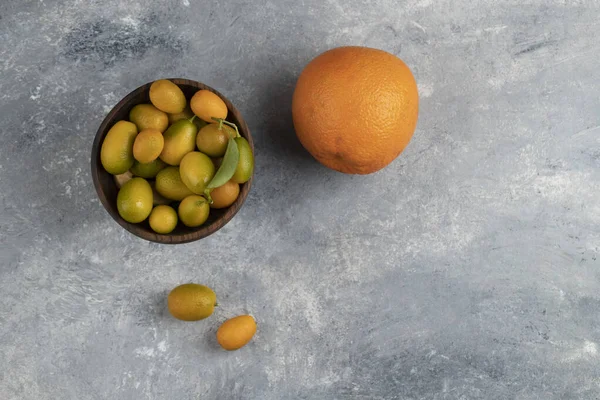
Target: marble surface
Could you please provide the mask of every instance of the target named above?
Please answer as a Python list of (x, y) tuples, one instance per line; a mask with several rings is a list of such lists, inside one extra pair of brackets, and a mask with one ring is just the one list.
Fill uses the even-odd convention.
[[(600, 41), (600, 5), (599, 1), (391, 1), (288, 0), (274, 1), (163, 1), (3, 0), (0, 6), (0, 399), (93, 399), (600, 399)], [(242, 211), (219, 233), (196, 243), (169, 247), (145, 242), (123, 231), (101, 207), (91, 183), (89, 159), (93, 135), (107, 111), (135, 87), (161, 77), (183, 77), (206, 82), (234, 100), (256, 137), (256, 183)], [(421, 97), (420, 120), (411, 144), (391, 166), (371, 176), (347, 176), (322, 168), (300, 147), (291, 125), (290, 102), (297, 75), (308, 61), (325, 49), (348, 44), (377, 47), (399, 55), (414, 70)], [(179, 323), (166, 312), (165, 296), (172, 287), (192, 280), (215, 288), (220, 305), (212, 318), (198, 323)], [(253, 313), (260, 328), (252, 343), (236, 353), (220, 351), (214, 336), (219, 323), (241, 313)]]

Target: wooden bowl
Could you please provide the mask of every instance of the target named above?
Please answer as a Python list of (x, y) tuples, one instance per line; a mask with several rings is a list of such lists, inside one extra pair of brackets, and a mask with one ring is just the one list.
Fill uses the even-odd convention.
[[(195, 241), (206, 237), (214, 233), (228, 223), (239, 210), (246, 199), (252, 184), (253, 177), (247, 182), (240, 185), (240, 193), (236, 201), (229, 207), (225, 209), (211, 209), (209, 218), (201, 227), (189, 228), (179, 222), (175, 230), (169, 234), (165, 235), (155, 233), (149, 226), (148, 220), (138, 224), (133, 224), (126, 221), (119, 215), (116, 202), (118, 190), (112, 175), (105, 171), (100, 161), (100, 151), (102, 143), (108, 131), (118, 120), (129, 120), (129, 113), (133, 106), (144, 103), (150, 103), (149, 92), (152, 81), (134, 90), (119, 102), (109, 113), (103, 121), (98, 130), (94, 139), (91, 155), (91, 169), (93, 182), (101, 202), (106, 210), (117, 223), (131, 233), (139, 237), (156, 243), (177, 244)], [(226, 103), (228, 110), (227, 120), (237, 125), (241, 136), (247, 139), (252, 150), (254, 153), (254, 146), (251, 134), (246, 123), (239, 112), (228, 99), (214, 89), (199, 82), (185, 79), (168, 79), (180, 87), (186, 96), (188, 103), (194, 93), (201, 89), (206, 89), (218, 95)]]

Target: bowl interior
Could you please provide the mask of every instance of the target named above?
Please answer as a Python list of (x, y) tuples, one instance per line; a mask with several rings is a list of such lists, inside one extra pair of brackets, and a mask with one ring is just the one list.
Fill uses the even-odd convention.
[[(179, 222), (175, 230), (169, 234), (165, 235), (157, 234), (151, 229), (147, 220), (138, 224), (131, 224), (122, 219), (118, 212), (116, 202), (118, 190), (112, 175), (105, 171), (100, 160), (100, 148), (105, 137), (110, 128), (119, 120), (128, 120), (130, 111), (135, 105), (143, 103), (150, 103), (149, 94), (151, 82), (138, 88), (129, 94), (112, 109), (102, 123), (97, 133), (93, 144), (91, 161), (92, 175), (98, 195), (102, 203), (114, 220), (127, 230), (137, 236), (150, 241), (169, 244), (185, 243), (200, 239), (215, 232), (226, 224), (237, 212), (247, 197), (253, 178), (240, 186), (240, 193), (236, 201), (229, 207), (225, 209), (211, 209), (208, 220), (202, 226), (194, 228), (187, 227)], [(245, 122), (238, 111), (231, 102), (215, 90), (201, 83), (183, 79), (169, 79), (182, 89), (188, 101), (199, 89), (206, 89), (215, 93), (224, 100), (228, 108), (228, 115), (227, 120), (237, 125), (241, 136), (245, 137), (254, 152), (254, 147), (251, 135)], [(171, 204), (177, 210), (178, 203)]]

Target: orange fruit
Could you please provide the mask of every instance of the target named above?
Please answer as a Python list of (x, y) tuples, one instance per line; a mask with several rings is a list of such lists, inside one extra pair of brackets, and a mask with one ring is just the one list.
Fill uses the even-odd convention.
[(177, 216), (177, 212), (171, 207), (167, 205), (159, 205), (154, 207), (150, 214), (149, 219), (149, 224), (152, 230), (160, 234), (167, 234), (171, 232), (175, 229), (178, 220)]
[(196, 145), (200, 151), (213, 158), (221, 157), (225, 154), (229, 139), (237, 137), (234, 129), (224, 124), (219, 130), (219, 123), (212, 123), (207, 125), (200, 129), (196, 138)]
[(328, 167), (341, 172), (355, 174), (368, 174), (379, 170), (389, 164), (404, 150), (411, 138), (416, 127), (418, 114), (418, 94), (416, 82), (408, 66), (396, 56), (381, 50), (363, 47), (340, 47), (328, 51), (318, 56), (307, 65), (299, 77), (293, 97), (292, 108), (294, 126), (300, 142), (318, 161)]
[(184, 198), (179, 205), (178, 210), (179, 220), (185, 225), (189, 227), (196, 227), (205, 223), (208, 218), (210, 211), (208, 202), (204, 197), (196, 195), (191, 195)]
[(133, 154), (135, 159), (139, 162), (143, 164), (151, 163), (158, 158), (162, 151), (164, 146), (164, 139), (163, 135), (159, 130), (153, 129), (145, 129), (139, 133), (135, 139), (133, 147)]
[(214, 308), (217, 303), (216, 295), (213, 290), (206, 286), (193, 283), (189, 283), (178, 286), (169, 293), (167, 300), (168, 308), (170, 312), (175, 318), (186, 321), (196, 321), (204, 319), (210, 316), (214, 312)]
[(228, 110), (224, 101), (216, 94), (208, 90), (200, 90), (195, 93), (190, 101), (190, 107), (194, 114), (203, 120), (210, 123), (215, 122), (212, 118), (219, 118), (226, 119)]
[(213, 201), (210, 207), (215, 209), (219, 209), (228, 207), (233, 204), (239, 195), (240, 189), (239, 184), (232, 181), (228, 181), (228, 182), (221, 186), (214, 189), (209, 193)]
[(169, 124), (169, 118), (166, 113), (157, 109), (156, 107), (151, 104), (138, 104), (132, 108), (129, 114), (129, 119), (137, 126), (139, 131), (142, 131), (146, 129), (156, 129), (163, 133), (166, 130)]
[(152, 104), (158, 109), (166, 113), (176, 114), (181, 112), (185, 109), (186, 103), (186, 99), (182, 90), (174, 83), (168, 80), (162, 79), (163, 80), (158, 80), (152, 83), (149, 90), (149, 97)]
[(120, 189), (117, 195), (117, 207), (119, 215), (126, 221), (130, 223), (138, 223), (144, 221), (151, 213), (153, 205), (153, 196), (150, 184), (144, 178), (135, 177), (124, 184)]
[(226, 350), (230, 351), (239, 349), (248, 343), (256, 333), (257, 327), (256, 323), (253, 317), (249, 315), (243, 315), (229, 319), (219, 327), (216, 334), (218, 343)]

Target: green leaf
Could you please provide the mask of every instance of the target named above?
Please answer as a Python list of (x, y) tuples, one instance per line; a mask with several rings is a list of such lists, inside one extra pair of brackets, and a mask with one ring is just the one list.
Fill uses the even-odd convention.
[(207, 186), (207, 189), (213, 189), (221, 186), (228, 182), (231, 179), (235, 172), (239, 161), (239, 151), (238, 146), (236, 142), (233, 138), (229, 138), (228, 144), (223, 160), (218, 170), (212, 179)]

